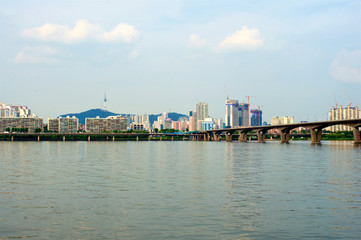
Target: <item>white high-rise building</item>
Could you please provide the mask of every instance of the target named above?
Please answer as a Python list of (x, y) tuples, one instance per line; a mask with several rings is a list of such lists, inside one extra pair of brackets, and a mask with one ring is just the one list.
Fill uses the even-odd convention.
[[(361, 118), (361, 113), (357, 106), (355, 107), (347, 106), (346, 108), (342, 108), (342, 106), (339, 106), (339, 108), (334, 107), (333, 106), (329, 112), (329, 120), (341, 120), (356, 119)], [(352, 131), (352, 127), (347, 126), (343, 125), (334, 125), (329, 128), (331, 132), (344, 131)]]
[(204, 102), (203, 102), (196, 104), (197, 120), (197, 130), (200, 131), (202, 130), (202, 121), (207, 118), (208, 118), (208, 104)]
[(225, 127), (228, 128), (238, 127), (239, 125), (239, 105), (238, 100), (234, 100), (228, 99), (226, 100), (225, 109)]

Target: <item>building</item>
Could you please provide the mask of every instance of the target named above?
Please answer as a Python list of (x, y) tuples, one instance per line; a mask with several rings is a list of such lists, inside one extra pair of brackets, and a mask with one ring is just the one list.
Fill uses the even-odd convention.
[(189, 131), (196, 131), (197, 129), (197, 114), (196, 110), (190, 112), (193, 114), (190, 115), (189, 120)]
[(251, 126), (261, 126), (262, 124), (262, 111), (263, 110), (253, 109), (249, 112), (251, 112)]
[(71, 119), (70, 117), (62, 118), (48, 119), (48, 131), (52, 131), (60, 133), (74, 133), (78, 132), (79, 128), (78, 127), (78, 120), (77, 118), (73, 116)]
[(289, 124), (293, 124), (294, 122), (294, 117), (292, 116), (283, 116), (281, 117), (275, 116), (273, 117), (272, 117), (271, 121), (271, 125)]
[(127, 118), (122, 116), (109, 116), (111, 117), (103, 118), (86, 118), (85, 121), (85, 128), (86, 132), (93, 133), (113, 132), (116, 131), (126, 131), (127, 129)]
[[(344, 108), (341, 106), (337, 107), (339, 108), (334, 107), (333, 106), (329, 112), (329, 119), (330, 121), (335, 120), (344, 120), (361, 118), (361, 113), (357, 106), (355, 107), (348, 106), (345, 108)], [(335, 126), (330, 126), (329, 130), (332, 132), (345, 131), (352, 131), (352, 128), (348, 126), (342, 125), (333, 125)]]
[(21, 117), (25, 118), (30, 117), (34, 117), (36, 116), (31, 114), (31, 110), (26, 106), (19, 106), (21, 105), (15, 106), (11, 105), (7, 105), (3, 103), (0, 103), (0, 118), (14, 118)]
[(203, 102), (196, 104), (197, 120), (197, 129), (198, 131), (202, 130), (202, 121), (207, 118), (208, 118), (208, 104), (204, 102)]
[(247, 103), (240, 103), (238, 109), (239, 121), (239, 126), (249, 126), (249, 104)]
[(226, 100), (225, 109), (225, 127), (228, 128), (238, 127), (239, 125), (239, 105), (238, 100), (234, 100), (228, 99)]
[(16, 118), (0, 118), (0, 132), (5, 132), (10, 130), (10, 132), (15, 132), (20, 130), (26, 132), (33, 133), (37, 131), (42, 131), (43, 123), (43, 118), (33, 117), (18, 117)]
[(212, 130), (214, 125), (214, 121), (213, 118), (205, 118), (202, 122), (202, 131)]
[(141, 123), (134, 123), (134, 122), (130, 124), (130, 126), (131, 130), (136, 131), (144, 131), (145, 129), (144, 130), (144, 125)]

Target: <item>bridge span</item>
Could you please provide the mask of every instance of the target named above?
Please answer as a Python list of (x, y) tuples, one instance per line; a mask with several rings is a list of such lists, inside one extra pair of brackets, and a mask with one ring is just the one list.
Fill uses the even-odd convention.
[(204, 135), (202, 136), (203, 140), (214, 141), (219, 141), (221, 134), (225, 134), (226, 138), (226, 141), (232, 141), (232, 137), (234, 133), (238, 133), (239, 136), (238, 139), (241, 142), (247, 142), (247, 134), (253, 131), (257, 132), (258, 142), (264, 143), (267, 132), (272, 129), (278, 129), (281, 139), (281, 143), (288, 143), (291, 130), (301, 127), (306, 128), (310, 130), (312, 144), (321, 144), (321, 140), (322, 130), (330, 126), (337, 125), (344, 125), (349, 126), (353, 128), (354, 142), (356, 144), (361, 144), (360, 128), (361, 126), (361, 119), (352, 119), (348, 120), (338, 120), (330, 121), (310, 122), (276, 125), (256, 126), (238, 127), (234, 128), (220, 129), (210, 130), (199, 132)]

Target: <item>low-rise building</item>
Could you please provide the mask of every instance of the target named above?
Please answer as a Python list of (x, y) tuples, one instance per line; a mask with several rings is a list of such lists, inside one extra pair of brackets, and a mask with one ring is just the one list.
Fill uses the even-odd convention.
[(43, 122), (43, 118), (33, 117), (23, 117), (19, 118), (0, 118), (0, 132), (5, 132), (10, 129), (10, 132), (21, 129), (26, 130), (25, 132), (33, 133), (37, 130), (42, 132)]
[(70, 118), (71, 117), (65, 117), (67, 118), (62, 118), (48, 119), (48, 130), (60, 133), (74, 133), (78, 132), (78, 119), (74, 117)]
[(144, 131), (145, 129), (143, 124), (141, 123), (134, 123), (134, 122), (130, 124), (130, 126), (131, 130), (136, 131)]
[(122, 116), (110, 116), (112, 117), (104, 118), (86, 118), (85, 121), (85, 128), (86, 132), (93, 133), (113, 132), (114, 131), (126, 131), (127, 129), (127, 118)]

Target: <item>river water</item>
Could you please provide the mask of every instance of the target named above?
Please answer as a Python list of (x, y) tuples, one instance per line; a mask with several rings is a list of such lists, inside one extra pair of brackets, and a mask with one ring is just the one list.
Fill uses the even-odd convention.
[(215, 239), (358, 239), (361, 235), (361, 147), (348, 142), (325, 142), (320, 146), (305, 141), (282, 144), (278, 142), (257, 143), (221, 142), (161, 142), (0, 142), (0, 239)]

